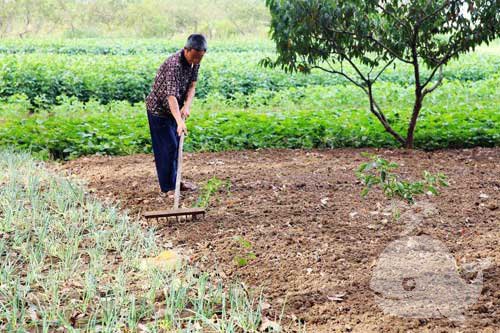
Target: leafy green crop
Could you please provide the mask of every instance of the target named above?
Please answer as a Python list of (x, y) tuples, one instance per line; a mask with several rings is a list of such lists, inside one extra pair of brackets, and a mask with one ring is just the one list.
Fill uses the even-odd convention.
[[(0, 250), (3, 258), (0, 267), (1, 290), (0, 323), (2, 332), (53, 332), (65, 330), (73, 332), (132, 332), (143, 331), (156, 332), (207, 331), (230, 332), (257, 332), (262, 320), (263, 297), (250, 295), (236, 280), (226, 284), (187, 263), (182, 254), (175, 257), (175, 266), (153, 264), (156, 259), (177, 251), (165, 251), (163, 244), (152, 228), (145, 229), (136, 218), (120, 211), (119, 206), (101, 203), (81, 184), (58, 175), (27, 154), (18, 154), (0, 148)], [(200, 329), (193, 329), (195, 322)]]
[(216, 177), (213, 177), (205, 183), (201, 189), (201, 193), (194, 205), (196, 207), (200, 207), (207, 208), (209, 205), (212, 198), (219, 190), (221, 186), (226, 185), (226, 189), (230, 189), (230, 182), (228, 181), (224, 182)]
[(363, 163), (359, 166), (356, 176), (362, 181), (365, 186), (361, 194), (364, 198), (368, 194), (371, 189), (375, 187), (380, 187), (385, 195), (389, 198), (398, 197), (410, 203), (414, 203), (414, 197), (427, 191), (435, 195), (439, 195), (438, 188), (442, 186), (448, 186), (445, 175), (441, 173), (432, 174), (427, 171), (423, 172), (423, 180), (413, 182), (401, 179), (393, 171), (399, 167), (397, 163), (389, 161), (379, 156), (366, 153), (362, 153), (362, 156), (369, 157), (371, 161)]
[[(0, 99), (22, 92), (28, 96), (35, 109), (58, 103), (58, 97), (62, 95), (77, 97), (80, 101), (87, 101), (93, 98), (105, 104), (115, 100), (126, 100), (132, 103), (143, 101), (149, 92), (158, 68), (168, 55), (177, 50), (173, 48), (157, 53), (142, 53), (122, 55), (100, 54), (95, 55), (82, 53), (70, 54), (54, 54), (41, 52), (0, 55)], [(261, 68), (258, 63), (261, 59), (272, 54), (267, 47), (250, 52), (217, 52), (209, 50), (202, 64), (197, 91), (197, 97), (204, 99), (210, 95), (217, 94), (229, 100), (237, 99), (241, 96), (251, 96), (260, 90), (275, 92), (285, 89), (309, 86), (333, 86), (348, 83), (344, 78), (317, 71), (308, 76), (301, 74), (287, 74), (282, 71)], [(476, 81), (487, 79), (500, 72), (500, 58), (492, 54), (478, 54), (469, 55), (452, 63), (444, 69), (444, 77), (449, 80)], [(397, 83), (403, 86), (411, 85), (414, 79), (409, 66), (405, 64), (399, 64), (394, 68), (390, 68), (381, 76), (380, 81)]]
[[(10, 50), (26, 47), (33, 48), (33, 53), (0, 54), (0, 145), (30, 150), (46, 158), (69, 159), (88, 154), (122, 155), (140, 152), (152, 152), (144, 102), (157, 68), (166, 57), (161, 48), (178, 45), (176, 41), (166, 43), (160, 40), (119, 42), (98, 39), (67, 41), (47, 40), (25, 41), (1, 40), (0, 45)], [(272, 54), (269, 41), (260, 43), (224, 42), (215, 45), (219, 50), (210, 49), (203, 61), (192, 117), (188, 121), (190, 135), (186, 139), (186, 151), (217, 151), (235, 149), (281, 148), (389, 147), (398, 145), (370, 115), (366, 97), (337, 76), (317, 71), (308, 76), (261, 68), (257, 64), (264, 56)], [(478, 146), (498, 146), (500, 142), (500, 74), (500, 59), (495, 51), (499, 47), (490, 49), (485, 48), (451, 63), (445, 68), (443, 86), (428, 97), (420, 115), (415, 138), (415, 146), (424, 149), (471, 147)], [(412, 106), (413, 95), (411, 71), (407, 66), (399, 64), (386, 70), (374, 90), (394, 129), (404, 131)], [(97, 51), (107, 47), (114, 50), (135, 49), (137, 53), (103, 52)], [(89, 52), (65, 52), (64, 47), (85, 49)]]
[[(185, 147), (186, 151), (218, 151), (236, 149), (277, 148), (389, 147), (398, 145), (370, 115), (359, 92), (348, 86), (323, 87), (318, 85), (272, 92), (259, 90), (251, 96), (241, 96), (231, 101), (213, 94), (202, 102), (195, 102), (188, 124), (190, 135), (186, 138)], [(144, 103), (131, 104), (118, 100), (105, 105), (93, 100), (83, 104), (76, 98), (60, 98), (60, 104), (34, 114), (29, 114), (30, 102), (21, 95), (17, 95), (0, 104), (0, 146), (13, 146), (61, 159), (66, 159), (89, 154), (123, 155), (140, 152), (151, 152), (150, 136)], [(497, 76), (487, 80), (464, 83), (457, 81), (445, 82), (442, 88), (429, 98), (429, 103), (423, 108), (415, 139), (417, 147), (424, 149), (433, 149), (451, 147), (500, 146), (500, 90), (496, 89), (500, 81)], [(391, 117), (395, 128), (402, 128), (412, 106), (406, 96), (412, 93), (411, 89), (387, 82), (378, 87), (384, 92), (381, 103)]]
[(253, 251), (251, 242), (241, 236), (234, 236), (233, 239), (238, 248), (237, 254), (233, 257), (233, 261), (238, 267), (242, 267), (247, 265), (251, 261), (256, 259), (257, 257)]
[[(0, 53), (11, 54), (40, 53), (61, 54), (76, 55), (80, 54), (87, 55), (124, 55), (147, 54), (155, 53), (160, 54), (166, 54), (174, 51), (184, 45), (185, 40), (173, 39), (150, 38), (146, 39), (130, 38), (111, 39), (103, 38), (47, 39), (40, 38), (32, 39), (13, 39), (5, 38), (0, 43)], [(259, 51), (272, 51), (274, 48), (270, 40), (255, 39), (247, 39), (245, 40), (237, 39), (235, 40), (210, 41), (209, 48), (209, 52), (238, 53), (243, 53)]]

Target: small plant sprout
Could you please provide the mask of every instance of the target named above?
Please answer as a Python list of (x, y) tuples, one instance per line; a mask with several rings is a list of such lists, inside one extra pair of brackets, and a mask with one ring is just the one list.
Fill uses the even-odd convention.
[(377, 187), (381, 188), (385, 196), (389, 198), (397, 197), (411, 204), (415, 202), (415, 196), (424, 193), (429, 192), (435, 195), (439, 195), (438, 188), (448, 186), (447, 178), (443, 173), (432, 174), (427, 171), (423, 172), (423, 180), (413, 182), (400, 179), (393, 171), (400, 167), (397, 163), (389, 161), (377, 155), (362, 152), (362, 156), (370, 158), (370, 161), (361, 164), (356, 173), (357, 178), (361, 180), (365, 187), (360, 194), (365, 198), (372, 188)]
[(240, 267), (246, 266), (249, 262), (250, 261), (256, 259), (256, 256), (254, 252), (252, 252), (252, 246), (251, 242), (247, 240), (240, 236), (236, 236), (233, 238), (239, 247), (238, 253), (234, 256), (233, 260), (236, 265)]
[(229, 181), (224, 181), (216, 177), (213, 177), (207, 181), (203, 186), (201, 190), (201, 193), (194, 206), (197, 207), (208, 207), (212, 199), (222, 186), (226, 186), (225, 187), (228, 193), (231, 185)]

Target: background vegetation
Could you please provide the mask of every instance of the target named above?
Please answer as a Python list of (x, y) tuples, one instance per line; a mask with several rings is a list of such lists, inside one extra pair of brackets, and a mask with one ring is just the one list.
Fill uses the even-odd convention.
[[(0, 0), (0, 145), (30, 150), (43, 158), (69, 159), (88, 154), (128, 154), (151, 151), (144, 99), (150, 91), (157, 69), (168, 56), (183, 46), (186, 36), (192, 32), (202, 32), (209, 38), (209, 50), (202, 63), (186, 146), (187, 151), (213, 151), (235, 149), (276, 148), (399, 147), (399, 143), (384, 132), (384, 128), (371, 117), (368, 99), (343, 77), (313, 69), (309, 75), (262, 67), (260, 61), (277, 56), (275, 45), (268, 37), (270, 16), (264, 0), (207, 1), (105, 0), (86, 1), (32, 0), (10, 1)], [(500, 40), (449, 62), (443, 69), (443, 85), (426, 99), (416, 128), (415, 147), (425, 149), (483, 146), (498, 146), (500, 139), (500, 95), (497, 88), (500, 80)], [(373, 88), (378, 103), (396, 131), (404, 132), (411, 113), (415, 82), (412, 65), (396, 60), (379, 78)], [(365, 63), (355, 63), (363, 72), (370, 69)], [(423, 66), (420, 73), (426, 77), (431, 73)], [(355, 75), (352, 68), (345, 67), (345, 74)]]
[(170, 38), (179, 34), (183, 35), (190, 31), (205, 33), (210, 39), (247, 35), (266, 35), (270, 16), (263, 0), (186, 0), (182, 1), (168, 0), (71, 0), (67, 1), (55, 0), (0, 0), (0, 37), (17, 37), (21, 38), (46, 36), (71, 38), (94, 37), (135, 37), (146, 38), (155, 37)]
[[(149, 91), (157, 68), (165, 58), (182, 44), (182, 40), (110, 40), (102, 39), (64, 40), (10, 40), (1, 42), (0, 70), (0, 145), (28, 149), (43, 156), (66, 159), (88, 154), (127, 154), (152, 151), (145, 113), (144, 98)], [(399, 145), (370, 114), (368, 102), (363, 94), (341, 77), (318, 71), (305, 75), (301, 73), (288, 74), (276, 69), (264, 69), (257, 63), (264, 57), (273, 54), (272, 44), (265, 40), (257, 42), (243, 41), (214, 41), (203, 62), (192, 116), (187, 123), (191, 133), (186, 141), (186, 151), (212, 151), (233, 149), (282, 148), (386, 147)], [(496, 42), (454, 61), (444, 68), (443, 86), (432, 94), (423, 109), (416, 133), (415, 141), (417, 148), (430, 149), (452, 147), (497, 146), (500, 141), (500, 93), (497, 88), (500, 81), (500, 43)], [(374, 88), (394, 128), (403, 130), (412, 107), (412, 77), (408, 65), (398, 63), (385, 71)]]
[[(155, 229), (144, 231), (135, 218), (90, 196), (82, 185), (54, 174), (39, 159), (69, 159), (88, 154), (122, 155), (152, 152), (144, 99), (149, 92), (157, 69), (170, 54), (180, 48), (190, 32), (202, 32), (209, 38), (209, 51), (203, 61), (185, 147), (186, 151), (215, 151), (235, 149), (284, 148), (400, 147), (371, 114), (366, 96), (343, 78), (315, 70), (307, 75), (260, 67), (259, 63), (263, 58), (276, 56), (274, 44), (267, 38), (270, 18), (263, 0), (187, 0), (182, 2), (167, 0), (89, 0), (85, 1), (37, 0), (0, 0), (0, 260), (0, 331), (48, 331), (80, 329), (103, 332), (146, 330), (153, 332), (180, 330), (191, 332), (209, 330), (223, 332), (262, 331), (267, 319), (262, 314), (262, 299), (239, 284), (224, 286), (218, 278), (197, 271), (183, 262), (174, 269), (165, 270), (144, 266), (144, 259), (161, 258), (163, 248), (154, 235)], [(443, 85), (427, 98), (421, 112), (415, 138), (415, 147), (428, 149), (500, 145), (500, 40), (487, 47), (483, 46), (443, 67)], [(414, 93), (412, 70), (407, 64), (396, 61), (386, 70), (373, 87), (392, 127), (398, 131), (405, 131), (411, 110)], [(238, 265), (244, 266), (253, 258), (252, 245), (242, 238), (235, 238), (241, 249), (234, 259)], [(207, 193), (222, 185), (215, 181), (207, 183)]]

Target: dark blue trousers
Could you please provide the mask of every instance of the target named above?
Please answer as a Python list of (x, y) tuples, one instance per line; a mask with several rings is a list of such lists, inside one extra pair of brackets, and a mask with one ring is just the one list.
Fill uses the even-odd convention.
[(170, 114), (165, 117), (154, 115), (147, 112), (152, 142), (152, 145), (157, 173), (161, 191), (166, 192), (175, 189), (175, 185), (177, 173), (177, 166), (178, 150), (180, 138), (177, 133), (177, 125), (174, 117)]

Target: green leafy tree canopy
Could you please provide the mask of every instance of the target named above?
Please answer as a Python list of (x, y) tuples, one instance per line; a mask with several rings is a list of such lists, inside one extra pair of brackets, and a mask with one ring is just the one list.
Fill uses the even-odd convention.
[[(442, 68), (451, 60), (483, 43), (487, 43), (500, 36), (500, 0), (313, 0), (309, 1), (297, 0), (267, 0), (266, 4), (271, 13), (271, 38), (275, 41), (278, 55), (276, 59), (264, 58), (262, 64), (269, 67), (280, 67), (287, 71), (302, 71), (306, 73), (315, 68), (343, 76), (365, 92), (370, 102), (370, 110), (377, 118), (386, 130), (404, 147), (413, 148), (413, 136), (424, 98), (442, 83)], [(373, 92), (373, 85), (387, 68), (398, 61), (412, 66), (414, 74), (415, 101), (405, 137), (394, 129), (377, 102)], [(421, 74), (423, 65), (428, 68), (430, 74), (425, 77)], [(346, 66), (353, 68), (349, 73), (345, 70)], [(366, 65), (364, 71), (360, 64)]]

